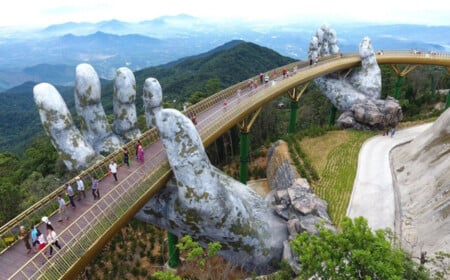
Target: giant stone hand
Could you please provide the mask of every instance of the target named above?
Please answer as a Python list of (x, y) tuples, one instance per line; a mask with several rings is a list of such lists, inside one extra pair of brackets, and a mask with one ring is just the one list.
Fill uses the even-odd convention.
[[(361, 69), (355, 70), (347, 77), (341, 75), (331, 74), (315, 79), (315, 83), (322, 92), (333, 104), (338, 109), (344, 112), (336, 123), (344, 127), (351, 127), (365, 129), (382, 129), (386, 127), (394, 127), (402, 118), (401, 108), (397, 100), (390, 98), (384, 100), (380, 100), (381, 90), (381, 72), (376, 60), (376, 56), (369, 38), (365, 36), (360, 43), (359, 48), (359, 54), (361, 58)], [(309, 49), (309, 58), (315, 61), (317, 57), (322, 57), (332, 55), (336, 55), (340, 52), (337, 43), (336, 32), (328, 27), (327, 25), (323, 25), (311, 39)]]
[[(258, 273), (272, 272), (283, 257), (295, 263), (296, 259), (291, 256), (288, 240), (300, 232), (307, 231), (313, 233), (317, 231), (315, 224), (323, 222), (327, 227), (333, 227), (326, 211), (326, 202), (314, 196), (305, 179), (295, 180), (296, 175), (287, 176), (284, 168), (272, 172), (272, 178), (278, 178), (275, 174), (282, 173), (289, 178), (283, 185), (276, 179), (271, 179), (276, 185), (270, 194), (263, 197), (247, 186), (226, 175), (210, 163), (197, 130), (191, 120), (175, 109), (162, 109), (162, 88), (155, 78), (147, 78), (144, 85), (143, 98), (147, 125), (157, 127), (175, 177), (166, 186), (154, 195), (141, 210), (136, 217), (170, 231), (178, 236), (188, 234), (205, 246), (208, 242), (219, 242), (223, 248), (219, 254), (235, 264)], [(116, 120), (113, 133), (107, 121), (100, 103), (100, 90), (98, 78), (90, 65), (82, 64), (77, 67), (76, 98), (77, 112), (81, 115), (82, 133), (74, 125), (70, 113), (60, 95), (52, 85), (44, 83), (37, 85), (34, 89), (34, 94), (44, 126), (56, 147), (64, 156), (69, 168), (82, 168), (97, 158), (101, 150), (114, 149), (121, 145), (121, 141), (139, 134), (135, 124), (135, 82), (131, 71), (120, 67), (115, 78), (114, 109)]]
[(113, 101), (115, 122), (113, 127), (109, 124), (101, 103), (101, 90), (99, 77), (91, 65), (87, 64), (81, 64), (76, 67), (75, 96), (75, 104), (80, 123), (80, 130), (75, 126), (71, 115), (61, 96), (54, 86), (47, 83), (41, 83), (35, 86), (33, 90), (35, 101), (45, 130), (52, 140), (53, 144), (61, 156), (65, 164), (69, 170), (81, 170), (101, 158), (101, 154), (108, 154), (120, 148), (123, 143), (131, 140), (140, 135), (137, 125), (137, 120), (135, 107), (136, 89), (135, 79), (132, 71), (124, 67), (117, 70), (115, 75)]
[[(287, 180), (286, 186), (278, 186), (273, 189), (281, 188), (275, 196), (275, 191), (270, 195), (263, 197), (247, 186), (226, 175), (210, 163), (197, 130), (192, 121), (177, 110), (162, 108), (162, 91), (159, 82), (153, 78), (148, 78), (145, 82), (143, 95), (147, 121), (158, 130), (174, 174), (175, 179), (170, 182), (143, 207), (136, 217), (166, 229), (178, 236), (188, 234), (205, 246), (209, 242), (218, 242), (223, 246), (220, 254), (234, 264), (259, 273), (274, 271), (274, 264), (279, 263), (284, 255), (290, 252), (288, 241), (293, 235), (305, 230), (316, 230), (314, 224), (324, 222), (324, 224), (331, 227), (331, 223), (326, 212), (326, 203), (313, 195), (309, 190), (306, 180), (300, 180), (301, 184), (294, 180)], [(283, 178), (288, 177), (285, 173)]]

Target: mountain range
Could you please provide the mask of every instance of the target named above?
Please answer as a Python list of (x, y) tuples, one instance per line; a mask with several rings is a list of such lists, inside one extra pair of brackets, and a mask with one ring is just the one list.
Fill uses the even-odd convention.
[[(177, 100), (181, 102), (185, 101), (194, 93), (211, 94), (216, 92), (207, 92), (207, 81), (215, 79), (219, 81), (218, 90), (222, 89), (265, 71), (294, 62), (294, 59), (284, 56), (270, 49), (252, 43), (239, 40), (234, 40), (206, 52), (194, 56), (186, 57), (158, 66), (149, 67), (135, 72), (137, 91), (136, 106), (138, 115), (143, 115), (142, 92), (142, 87), (146, 78), (151, 77), (157, 78), (162, 86), (164, 94), (164, 100)], [(37, 82), (28, 82), (0, 93), (0, 152), (9, 151), (18, 153), (23, 152), (34, 137), (44, 132), (33, 97), (33, 88)], [(112, 115), (113, 82), (109, 80), (101, 80), (102, 104), (107, 115)], [(57, 86), (57, 88), (72, 114), (73, 118), (77, 122), (74, 105), (74, 86)], [(47, 66), (49, 73), (55, 73), (51, 66)]]
[[(113, 20), (94, 23), (82, 22), (78, 23), (72, 22), (49, 26), (43, 29), (25, 30), (16, 30), (0, 28), (0, 92), (29, 81), (39, 82), (46, 81), (60, 85), (72, 85), (74, 78), (74, 69), (77, 64), (85, 62), (92, 64), (102, 78), (111, 79), (116, 68), (126, 66), (135, 71), (152, 66), (161, 65), (185, 57), (200, 54), (233, 40), (245, 40), (274, 50), (282, 55), (298, 60), (306, 59), (310, 40), (320, 26), (316, 23), (294, 22), (273, 23), (275, 22), (253, 23), (244, 21), (222, 22), (213, 22), (187, 15), (177, 16), (166, 16), (136, 23)], [(337, 32), (338, 44), (343, 52), (357, 52), (360, 40), (366, 36), (370, 37), (375, 49), (403, 50), (408, 49), (430, 50), (447, 53), (450, 49), (450, 26), (400, 25), (375, 25), (360, 23), (339, 23), (332, 26)]]

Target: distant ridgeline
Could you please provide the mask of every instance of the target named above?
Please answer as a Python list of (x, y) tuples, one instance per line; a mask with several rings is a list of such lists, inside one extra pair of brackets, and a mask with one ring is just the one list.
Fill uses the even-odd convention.
[[(176, 100), (177, 103), (182, 103), (195, 92), (209, 95), (216, 92), (208, 92), (207, 81), (216, 78), (220, 80), (219, 90), (232, 85), (263, 72), (296, 61), (291, 58), (283, 56), (270, 49), (251, 43), (236, 40), (230, 42), (208, 52), (198, 55), (184, 58), (164, 65), (148, 68), (135, 72), (137, 91), (136, 107), (139, 114), (143, 114), (142, 107), (142, 86), (146, 78), (151, 77), (157, 78), (161, 84), (165, 94), (164, 98), (171, 101)], [(0, 94), (0, 152), (10, 151), (15, 153), (23, 152), (34, 137), (44, 132), (33, 97), (33, 88), (36, 83), (28, 82)], [(112, 81), (102, 80), (102, 102), (107, 114), (112, 114), (112, 103), (113, 85)], [(76, 115), (74, 107), (74, 87), (58, 86), (57, 87), (76, 120)], [(75, 73), (75, 66), (72, 72)]]

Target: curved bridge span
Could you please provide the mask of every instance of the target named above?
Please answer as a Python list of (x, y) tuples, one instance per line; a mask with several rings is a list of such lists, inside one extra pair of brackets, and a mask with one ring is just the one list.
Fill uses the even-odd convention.
[[(134, 151), (134, 145), (138, 139), (144, 144), (146, 161), (143, 165), (134, 160), (129, 168), (121, 166), (118, 173), (119, 182), (114, 182), (112, 178), (107, 176), (109, 163), (112, 158), (121, 163), (121, 155), (119, 151), (108, 156), (101, 162), (85, 170), (79, 175), (86, 181), (94, 176), (102, 178), (100, 185), (102, 199), (93, 201), (90, 196), (78, 203), (76, 210), (68, 209), (70, 219), (59, 224), (55, 215), (57, 193), (64, 193), (65, 188), (62, 186), (0, 228), (0, 243), (2, 250), (0, 257), (0, 279), (74, 279), (79, 273), (112, 237), (121, 228), (132, 218), (156, 192), (166, 184), (172, 174), (164, 149), (155, 129), (151, 129), (135, 140), (127, 144), (129, 151)], [(224, 133), (266, 104), (281, 95), (291, 91), (318, 77), (331, 73), (361, 66), (361, 59), (358, 54), (344, 54), (322, 58), (317, 65), (311, 66), (306, 62), (296, 62), (277, 69), (278, 74), (283, 67), (289, 69), (292, 74), (286, 79), (281, 78), (251, 91), (247, 89), (247, 80), (232, 86), (205, 99), (186, 110), (185, 114), (197, 113), (197, 128), (205, 146), (209, 145)], [(27, 255), (22, 241), (16, 239), (19, 225), (27, 225), (36, 224), (43, 215), (48, 215), (59, 235), (59, 242), (62, 246), (51, 259), (47, 259), (43, 250), (35, 254)], [(450, 54), (420, 54), (407, 52), (387, 51), (376, 56), (379, 64), (436, 65), (446, 67), (450, 72)], [(39, 228), (43, 234), (46, 232), (42, 224)], [(241, 94), (237, 96), (237, 89), (241, 89)], [(74, 184), (75, 180), (73, 179), (68, 182)], [(226, 99), (227, 105), (223, 106)]]

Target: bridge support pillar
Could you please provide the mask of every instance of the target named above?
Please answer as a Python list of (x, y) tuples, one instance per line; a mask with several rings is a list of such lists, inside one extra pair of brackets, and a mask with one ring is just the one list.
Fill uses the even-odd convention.
[(400, 92), (403, 80), (404, 77), (400, 76), (398, 76), (397, 79), (395, 90), (394, 97), (395, 99), (399, 100), (400, 96)]
[(409, 73), (416, 68), (417, 65), (408, 65), (403, 69), (399, 69), (401, 68), (397, 65), (391, 65), (391, 66), (398, 77), (397, 80), (396, 87), (395, 91), (394, 96), (395, 99), (399, 100), (400, 96), (400, 91), (402, 84), (403, 78)]
[(299, 109), (298, 101), (292, 100), (291, 101), (290, 108), (291, 112), (290, 112), (289, 131), (287, 131), (291, 134), (295, 133), (296, 129), (297, 113), (298, 107)]
[(249, 133), (241, 130), (240, 135), (240, 182), (244, 184), (246, 184), (248, 179), (248, 175), (249, 147), (249, 140), (248, 142)]
[(337, 110), (337, 108), (332, 104), (331, 106), (329, 118), (329, 126), (333, 126), (335, 123), (336, 116)]
[(288, 133), (292, 134), (296, 132), (297, 112), (299, 107), (298, 103), (300, 98), (307, 88), (310, 82), (309, 81), (305, 84), (304, 84), (302, 88), (298, 87), (299, 88), (294, 88), (287, 93), (290, 99), (291, 99), (290, 110), (291, 110), (290, 115), (290, 119), (289, 124)]
[(168, 233), (168, 244), (169, 258), (168, 263), (170, 268), (176, 268), (179, 264), (180, 260), (179, 259), (179, 250), (176, 245), (177, 245), (178, 241), (178, 237), (175, 235), (169, 232)]
[(238, 125), (240, 132), (240, 182), (246, 185), (248, 178), (248, 173), (249, 151), (249, 138), (248, 140), (250, 130), (260, 112), (262, 108), (260, 108), (251, 116), (249, 116), (250, 120), (242, 120)]
[(450, 106), (450, 89), (447, 93), (447, 95), (445, 109), (448, 109)]

